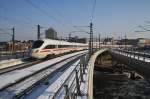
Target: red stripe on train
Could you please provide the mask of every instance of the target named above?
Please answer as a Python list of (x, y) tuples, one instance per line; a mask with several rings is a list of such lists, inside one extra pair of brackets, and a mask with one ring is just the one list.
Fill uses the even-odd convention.
[(46, 52), (55, 51), (59, 51), (68, 50), (72, 50), (70, 49), (65, 49), (67, 48), (63, 49), (65, 48), (62, 48), (58, 49), (44, 49), (39, 52)]

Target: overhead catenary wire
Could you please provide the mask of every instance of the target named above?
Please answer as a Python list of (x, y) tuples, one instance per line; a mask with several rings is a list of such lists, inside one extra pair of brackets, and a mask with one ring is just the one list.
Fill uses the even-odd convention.
[[(7, 31), (1, 28), (0, 29), (0, 34), (8, 33)], [(2, 33), (1, 32), (2, 30)]]
[(144, 30), (146, 31), (150, 31), (150, 30), (140, 25), (137, 27), (139, 27)]
[(150, 21), (146, 21), (144, 22), (150, 24)]
[(49, 7), (49, 3), (45, 0), (44, 1), (42, 0), (42, 3), (46, 6), (51, 9), (51, 12), (53, 9), (53, 12), (54, 10), (57, 15), (58, 16), (62, 18), (63, 20), (65, 18), (63, 14), (59, 11), (58, 10), (53, 8), (50, 6)]
[(94, 0), (92, 8), (91, 17), (90, 21), (92, 22), (94, 18), (94, 16), (96, 5), (96, 0)]
[[(3, 20), (7, 21), (11, 23), (12, 22), (18, 23), (22, 25), (34, 25), (29, 22), (21, 20), (15, 19), (17, 18), (14, 18), (10, 17), (12, 18), (0, 15), (0, 18), (5, 19)], [(14, 25), (13, 23), (11, 24)]]
[[(20, 20), (17, 18), (13, 18), (15, 17), (9, 16), (9, 17), (3, 14), (4, 15), (0, 15), (0, 19), (1, 18), (9, 22), (12, 21), (18, 23), (20, 23), (26, 25), (33, 25), (30, 21), (24, 20)], [(5, 7), (0, 6), (0, 9), (3, 9), (4, 13), (5, 11)], [(25, 16), (24, 17), (25, 19)], [(28, 18), (28, 20), (29, 20), (29, 19)]]
[[(66, 24), (65, 18), (65, 16), (61, 13), (60, 9), (59, 11), (55, 9), (54, 9), (51, 7), (51, 9), (55, 11), (55, 12), (62, 20), (61, 19), (63, 26), (69, 27), (73, 28), (72, 27), (78, 30), (82, 30), (81, 29), (77, 27), (73, 27), (76, 26), (71, 22), (67, 22)], [(41, 2), (45, 5), (45, 6), (50, 7), (48, 4), (49, 3), (45, 0)], [(64, 22), (65, 20), (65, 23), (62, 22)]]
[[(70, 23), (70, 21), (66, 23), (65, 19), (65, 16), (59, 11), (55, 9), (53, 9), (51, 6), (51, 10), (52, 9), (56, 11), (54, 12), (58, 15), (57, 16), (61, 17), (62, 20), (59, 19), (62, 23), (63, 26), (65, 26), (69, 27), (67, 26), (72, 27), (78, 30), (82, 30), (80, 28), (76, 27), (75, 26), (71, 21)], [(45, 0), (41, 2), (44, 4), (44, 5), (49, 7), (48, 2)], [(56, 16), (55, 19), (57, 19)], [(65, 23), (63, 23), (64, 21)], [(39, 8), (40, 8), (40, 7), (39, 6)], [(45, 11), (45, 10), (44, 9), (44, 11)], [(54, 17), (54, 16), (53, 15), (53, 17)]]
[(58, 23), (62, 23), (62, 22), (53, 16), (48, 13), (44, 10), (35, 4), (30, 0), (25, 0), (27, 3), (36, 9), (40, 12), (47, 16), (48, 17), (49, 17), (53, 20)]
[[(48, 12), (48, 11), (42, 8), (40, 8), (42, 7), (36, 4), (36, 3), (31, 0), (24, 0), (28, 3), (27, 4), (31, 6), (40, 12), (42, 12), (40, 13), (46, 16), (50, 18), (48, 19), (50, 19), (62, 25), (63, 26), (64, 26), (75, 28), (72, 26), (74, 26), (72, 23), (68, 22), (66, 24), (66, 21), (63, 21), (58, 18), (54, 16), (49, 13)], [(21, 19), (19, 20), (18, 18), (14, 18), (5, 16), (0, 16), (1, 17), (7, 21), (11, 23), (13, 24), (11, 25), (15, 26), (16, 22), (17, 23), (25, 25), (29, 25), (30, 24), (31, 26), (31, 20), (28, 20), (29, 17), (25, 17), (25, 15), (23, 20)], [(56, 15), (61, 15), (61, 19), (64, 19), (64, 16), (58, 11), (54, 11), (58, 14)], [(81, 30), (82, 29), (76, 28), (75, 29)], [(47, 4), (47, 3), (48, 2), (44, 3)], [(35, 23), (34, 26), (36, 25)]]
[[(72, 28), (74, 25), (71, 23), (67, 23), (67, 24), (63, 22), (60, 18), (56, 18), (55, 16), (50, 14), (51, 13), (47, 13), (47, 11), (46, 11), (42, 8), (37, 5), (30, 0), (25, 0), (26, 2), (40, 12), (46, 16), (50, 18), (52, 18), (50, 19), (58, 23), (62, 26), (67, 26), (65, 27)], [(59, 15), (59, 14), (57, 11), (58, 15)], [(63, 19), (65, 18), (63, 17), (62, 17)], [(48, 6), (47, 3), (46, 5)], [(43, 0), (43, 2), (44, 2), (44, 1)]]

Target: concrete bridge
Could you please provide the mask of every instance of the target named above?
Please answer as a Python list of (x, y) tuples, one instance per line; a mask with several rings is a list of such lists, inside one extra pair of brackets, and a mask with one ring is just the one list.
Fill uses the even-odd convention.
[(88, 90), (87, 88), (88, 92), (88, 99), (93, 99), (93, 82), (94, 68), (94, 64), (96, 60), (97, 57), (101, 54), (109, 50), (107, 49), (103, 49), (101, 50), (100, 50), (94, 53), (91, 57), (88, 63)]
[[(95, 65), (95, 61), (99, 59), (98, 57), (102, 54), (107, 52), (107, 53), (111, 55), (112, 59), (112, 60), (116, 60), (117, 62), (122, 63), (128, 66), (137, 72), (141, 75), (148, 80), (150, 77), (150, 55), (147, 53), (142, 53), (131, 51), (121, 50), (115, 49), (111, 50), (113, 49), (103, 49), (96, 51), (91, 57), (90, 59), (87, 68), (88, 66), (88, 90), (87, 88), (88, 92), (88, 99), (93, 99), (93, 78)], [(113, 62), (112, 63), (113, 65)]]
[[(104, 48), (104, 49), (97, 50), (89, 57), (87, 51), (85, 51), (74, 53), (60, 57), (50, 60), (25, 68), (21, 70), (16, 70), (16, 72), (13, 71), (9, 73), (3, 74), (1, 74), (1, 78), (4, 83), (0, 82), (3, 89), (1, 89), (0, 97), (5, 97), (1, 99), (12, 99), (9, 97), (19, 97), (26, 96), (26, 98), (24, 99), (32, 99), (36, 97), (38, 97), (38, 99), (54, 99), (58, 98), (65, 99), (93, 99), (95, 79), (96, 69), (100, 70), (108, 68), (108, 63), (112, 65), (109, 67), (113, 72), (114, 67), (120, 66), (116, 64), (124, 64), (132, 69), (137, 72), (145, 78), (148, 79), (150, 78), (150, 55), (146, 53), (142, 53), (130, 51), (115, 49)], [(125, 77), (122, 73), (116, 75), (112, 74), (101, 75), (106, 77), (108, 77), (116, 80), (119, 76), (119, 80), (123, 78), (121, 77)], [(106, 58), (112, 61), (108, 61), (104, 62), (105, 58), (103, 57), (107, 56)], [(102, 78), (98, 75), (96, 79), (96, 81)], [(32, 90), (33, 88), (38, 86), (37, 91)], [(18, 94), (10, 94), (10, 93), (15, 91)], [(20, 78), (28, 76), (25, 80)], [(44, 90), (39, 94), (38, 90), (39, 91), (42, 91), (40, 90)], [(8, 81), (9, 80), (13, 83), (9, 83)], [(6, 85), (3, 88), (2, 84)], [(33, 92), (29, 95), (28, 94), (29, 92)], [(105, 66), (106, 64), (107, 66), (103, 68), (102, 66)], [(29, 78), (28, 75), (32, 75)], [(6, 83), (8, 83), (8, 87), (7, 85)], [(15, 76), (14, 78), (12, 77)], [(19, 79), (20, 81), (17, 80)], [(44, 83), (43, 81), (44, 78)], [(27, 83), (24, 82), (29, 82)]]

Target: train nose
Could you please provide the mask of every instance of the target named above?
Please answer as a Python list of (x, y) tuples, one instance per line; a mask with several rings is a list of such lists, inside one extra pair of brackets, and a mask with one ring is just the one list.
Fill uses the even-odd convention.
[(39, 49), (34, 49), (30, 50), (30, 55), (31, 57), (35, 57), (35, 59), (38, 55)]
[(36, 53), (40, 51), (37, 49), (32, 49), (31, 48), (30, 53)]
[(39, 52), (38, 48), (37, 50), (34, 50), (34, 54), (35, 53)]

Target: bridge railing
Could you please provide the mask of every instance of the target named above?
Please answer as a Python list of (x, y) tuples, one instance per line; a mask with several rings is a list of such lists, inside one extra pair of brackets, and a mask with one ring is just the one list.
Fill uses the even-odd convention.
[(150, 61), (147, 61), (147, 59), (150, 60), (150, 54), (149, 53), (141, 52), (133, 51), (120, 49), (112, 49), (111, 51), (115, 52), (119, 52), (118, 53), (129, 57), (132, 58), (139, 60), (145, 61), (146, 62), (150, 62)]
[(63, 86), (55, 93), (54, 94), (53, 99), (55, 99), (59, 97), (60, 98), (61, 96), (61, 98), (63, 97), (65, 99), (76, 99), (78, 95), (79, 96), (83, 96), (83, 93), (81, 91), (81, 84), (84, 80), (85, 79), (84, 77), (86, 70), (85, 72), (86, 68), (85, 66), (86, 62), (85, 64), (86, 58), (86, 56), (82, 56), (82, 58), (80, 58), (80, 60), (78, 64), (77, 64), (73, 70), (69, 75), (63, 84)]

